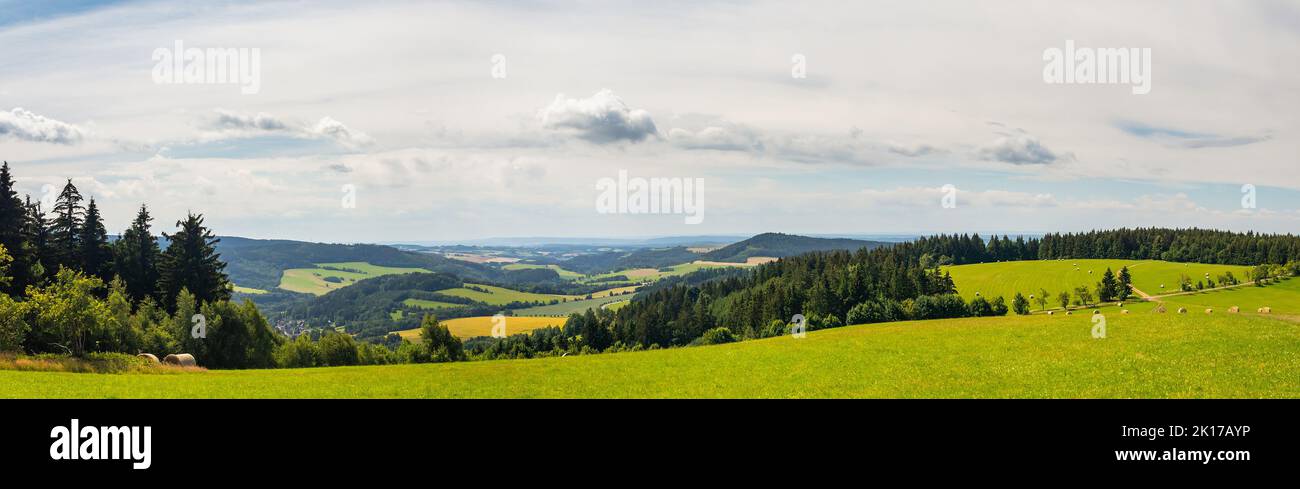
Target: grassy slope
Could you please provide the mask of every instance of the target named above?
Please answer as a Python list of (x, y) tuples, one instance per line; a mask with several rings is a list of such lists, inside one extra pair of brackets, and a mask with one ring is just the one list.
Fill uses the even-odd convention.
[[(385, 275), (424, 272), (428, 271), (420, 268), (388, 267), (374, 265), (364, 262), (342, 262), (340, 263), (319, 263), (318, 266), (330, 266), (335, 268), (356, 270), (361, 273), (339, 270), (329, 270), (322, 268), (302, 268), (285, 270), (281, 278), (279, 288), (296, 292), (307, 293), (322, 295), (330, 291), (351, 285), (357, 281)], [(344, 281), (340, 283), (325, 282), (325, 277), (338, 277)]]
[[(450, 319), (441, 321), (453, 335), (459, 338), (470, 338), (480, 336), (490, 336), (493, 325), (491, 316), (474, 317)], [(506, 334), (510, 335), (524, 333), (540, 328), (551, 326), (563, 327), (566, 318), (560, 317), (517, 317), (511, 316), (506, 318)], [(398, 332), (401, 337), (413, 341), (419, 341), (420, 329), (411, 329)]]
[[(1229, 270), (1244, 282), (1250, 267), (1226, 265), (1190, 264), (1154, 261), (1080, 259), (1070, 260), (1023, 261), (954, 266), (944, 268), (950, 271), (960, 294), (969, 301), (977, 292), (988, 298), (1003, 296), (1009, 303), (1017, 291), (1025, 295), (1038, 294), (1040, 289), (1047, 289), (1052, 299), (1062, 291), (1071, 291), (1078, 286), (1094, 286), (1109, 267), (1116, 273), (1124, 266), (1128, 265), (1136, 288), (1153, 295), (1161, 294), (1160, 284), (1165, 285), (1164, 292), (1176, 291), (1180, 274), (1187, 274), (1195, 281), (1201, 279), (1207, 271), (1214, 277)], [(1047, 307), (1056, 307), (1053, 299)]]
[(572, 313), (577, 312), (582, 313), (588, 309), (597, 308), (609, 303), (624, 302), (629, 301), (632, 295), (624, 295), (622, 296), (606, 296), (583, 300), (578, 300), (555, 304), (551, 304), (515, 310), (515, 314), (523, 316), (567, 316)]
[(1300, 397), (1300, 324), (1250, 315), (1140, 315), (1109, 315), (1107, 339), (1092, 339), (1087, 315), (964, 319), (847, 327), (810, 333), (804, 340), (784, 337), (719, 346), (558, 358), (444, 364), (253, 371), (218, 371), (174, 376), (77, 374), (0, 371), (0, 397), (689, 397)]
[(476, 284), (465, 284), (489, 291), (485, 293), (480, 291), (466, 288), (457, 288), (440, 290), (439, 293), (451, 296), (462, 297), (492, 305), (503, 305), (515, 302), (533, 302), (537, 301), (548, 302), (552, 300), (561, 300), (565, 299), (572, 300), (582, 298), (578, 296), (531, 293), (495, 286)]
[(1272, 309), (1273, 314), (1300, 316), (1300, 279), (1293, 278), (1277, 284), (1261, 287), (1250, 285), (1234, 288), (1202, 292), (1193, 294), (1169, 297), (1162, 299), (1172, 307), (1183, 306), (1191, 311), (1203, 313), (1205, 308), (1213, 308), (1218, 312), (1226, 312), (1229, 307), (1239, 306), (1243, 312), (1254, 312), (1260, 307), (1268, 306)]

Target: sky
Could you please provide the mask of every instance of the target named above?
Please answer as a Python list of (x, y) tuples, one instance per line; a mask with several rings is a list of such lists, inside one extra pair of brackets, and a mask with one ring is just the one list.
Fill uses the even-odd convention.
[[(336, 242), (442, 241), (515, 236), (629, 237), (777, 232), (812, 234), (1034, 233), (1148, 226), (1291, 232), (1300, 229), (1300, 1), (720, 2), (0, 2), (0, 158), (9, 162), (22, 192), (40, 201), (69, 179), (102, 207), (110, 233), (124, 230), (141, 204), (148, 204), (160, 232), (189, 212), (201, 213), (220, 235)], [(677, 178), (697, 183), (698, 224), (680, 213), (633, 213), (601, 208), (602, 183), (622, 173), (632, 178)], [(246, 64), (223, 84), (199, 75), (186, 79), (188, 48), (205, 55), (229, 48)], [(1078, 66), (1118, 48), (1132, 54), (1129, 83), (1088, 83)], [(1072, 84), (1051, 78), (1053, 52), (1068, 53)]]

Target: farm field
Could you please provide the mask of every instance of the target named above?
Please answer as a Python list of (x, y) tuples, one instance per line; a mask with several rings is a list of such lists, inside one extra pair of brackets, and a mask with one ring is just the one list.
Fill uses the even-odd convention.
[(1300, 323), (1253, 315), (1111, 315), (1106, 339), (1092, 339), (1090, 318), (1081, 314), (962, 319), (865, 325), (810, 332), (805, 339), (782, 337), (714, 346), (556, 358), (436, 364), (277, 370), (213, 371), (180, 375), (88, 374), (0, 371), (0, 397), (195, 397), (460, 397), (654, 397), (766, 397), (789, 398), (833, 397), (976, 398), (1149, 398), (1300, 397)]
[(606, 304), (628, 301), (632, 295), (624, 295), (622, 296), (606, 296), (597, 298), (571, 301), (562, 303), (537, 306), (521, 309), (514, 310), (514, 314), (525, 316), (566, 316), (576, 312), (580, 313), (592, 308), (599, 308)]
[(704, 269), (726, 267), (747, 267), (752, 265), (741, 263), (729, 263), (719, 262), (709, 263), (697, 261), (697, 262), (680, 264), (669, 267), (664, 271), (652, 268), (625, 269), (604, 274), (594, 275), (587, 278), (588, 282), (622, 275), (634, 282), (653, 282), (666, 277), (682, 275)]
[[(490, 336), (493, 325), (492, 316), (473, 317), (452, 319), (440, 321), (455, 336), (462, 339), (480, 336)], [(566, 318), (544, 317), (528, 317), (506, 316), (506, 334), (510, 335), (523, 333), (550, 326), (563, 327)], [(398, 331), (402, 338), (412, 341), (419, 341), (420, 329)]]
[(232, 285), (232, 288), (235, 293), (238, 293), (254, 295), (266, 294), (268, 291), (260, 289), (239, 286), (237, 285)]
[(1216, 313), (1226, 313), (1227, 309), (1234, 306), (1240, 307), (1243, 313), (1254, 313), (1259, 307), (1270, 307), (1273, 314), (1300, 316), (1300, 280), (1293, 278), (1281, 282), (1263, 287), (1257, 287), (1253, 285), (1167, 297), (1160, 299), (1167, 303), (1169, 308), (1186, 307), (1189, 311), (1203, 313), (1205, 308), (1213, 308)]
[[(319, 295), (350, 285), (360, 280), (386, 275), (412, 273), (424, 273), (428, 271), (418, 268), (386, 267), (374, 265), (366, 262), (342, 262), (340, 263), (318, 263), (316, 268), (301, 268), (285, 270), (282, 275), (279, 288), (291, 291)], [(327, 281), (330, 277), (338, 281)]]
[[(1078, 259), (1074, 260), (1036, 260), (950, 266), (943, 269), (951, 273), (959, 293), (965, 299), (970, 300), (978, 293), (987, 298), (1002, 296), (1009, 302), (1018, 291), (1026, 296), (1039, 293), (1040, 289), (1046, 289), (1052, 297), (1064, 291), (1070, 291), (1079, 286), (1093, 287), (1108, 267), (1117, 274), (1121, 267), (1128, 266), (1136, 288), (1152, 295), (1177, 291), (1180, 274), (1187, 274), (1195, 282), (1209, 272), (1213, 278), (1230, 271), (1241, 281), (1245, 282), (1251, 267), (1228, 265), (1189, 264), (1159, 261)], [(1049, 302), (1048, 309), (1058, 307)]]
[(426, 309), (434, 310), (438, 309), (460, 307), (465, 306), (465, 304), (460, 304), (448, 302), (430, 300), (420, 299), (408, 299), (402, 300), (403, 304)]
[[(581, 296), (550, 294), (542, 294), (519, 291), (502, 287), (477, 284), (466, 284), (466, 287), (439, 290), (438, 293), (451, 296), (462, 297), (492, 305), (505, 305), (514, 302), (548, 302), (552, 300), (572, 300), (581, 299)], [(467, 288), (471, 286), (485, 290), (483, 291)]]

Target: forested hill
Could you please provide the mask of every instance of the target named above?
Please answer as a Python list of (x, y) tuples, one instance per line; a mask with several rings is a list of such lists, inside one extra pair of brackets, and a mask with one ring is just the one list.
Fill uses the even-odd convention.
[(261, 240), (228, 236), (221, 238), (216, 248), (227, 265), (226, 269), (232, 282), (243, 286), (269, 290), (278, 286), (283, 270), (295, 268), (311, 268), (317, 263), (352, 262), (367, 262), (374, 265), (393, 267), (413, 267), (452, 274), (467, 279), (502, 280), (502, 273), (497, 269), (478, 264), (449, 259), (439, 255), (403, 251), (389, 246), (366, 244), (330, 244), (283, 240)]
[(816, 251), (846, 250), (851, 251), (863, 248), (872, 249), (889, 244), (882, 242), (836, 238), (819, 238), (778, 233), (764, 233), (704, 254), (701, 258), (706, 260), (732, 262), (744, 262), (751, 257), (774, 257), (781, 258)]

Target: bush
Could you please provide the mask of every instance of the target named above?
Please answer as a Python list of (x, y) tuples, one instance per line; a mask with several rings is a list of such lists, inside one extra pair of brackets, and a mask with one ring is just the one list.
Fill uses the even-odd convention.
[(730, 329), (725, 327), (719, 327), (705, 331), (701, 337), (697, 340), (699, 345), (713, 345), (729, 343), (737, 341), (737, 339)]
[(1030, 305), (1028, 300), (1020, 293), (1017, 292), (1013, 300), (1013, 310), (1018, 315), (1026, 315), (1030, 313)]
[(1009, 310), (1004, 298), (1000, 296), (993, 299), (990, 303), (991, 311), (993, 316), (1005, 316), (1008, 314)]
[(319, 361), (322, 366), (343, 366), (358, 365), (359, 357), (357, 344), (351, 336), (333, 331), (327, 331), (316, 344), (319, 352)]
[(979, 317), (992, 316), (994, 311), (992, 305), (987, 300), (982, 297), (976, 297), (969, 302), (968, 307), (968, 314), (972, 317)]
[(22, 303), (15, 302), (6, 295), (0, 293), (0, 351), (16, 351), (20, 350), (30, 328), (24, 319), (25, 309)]

